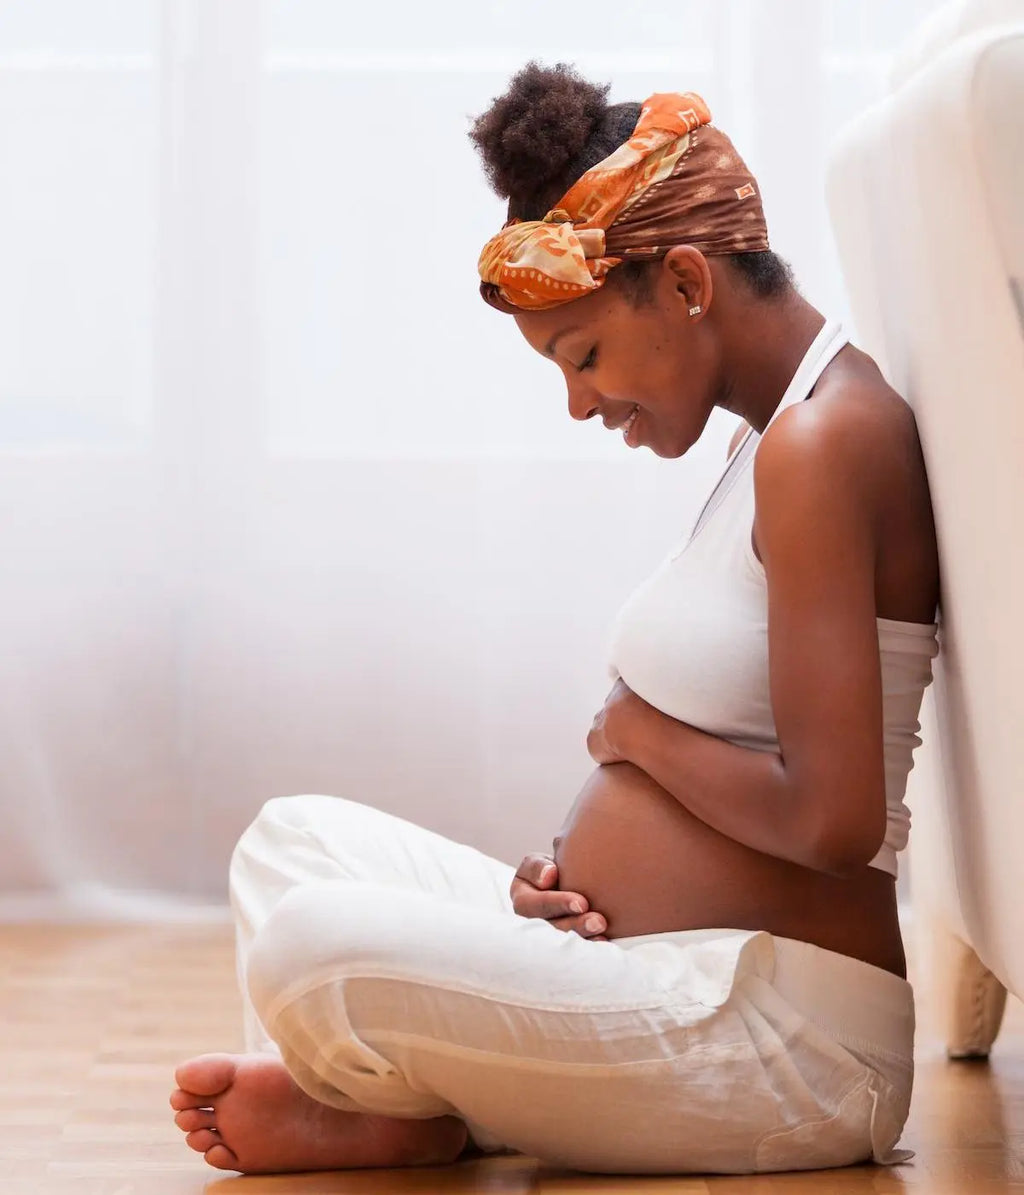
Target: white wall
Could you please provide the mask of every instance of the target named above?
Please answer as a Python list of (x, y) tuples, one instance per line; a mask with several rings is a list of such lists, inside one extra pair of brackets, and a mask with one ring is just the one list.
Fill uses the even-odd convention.
[(635, 9), (601, 0), (571, 18), (531, 0), (366, 6), (315, 0), (17, 0), (0, 14), (0, 505), (0, 659), (1, 910), (139, 908), (143, 891), (182, 901), (220, 900), (232, 841), (266, 796), (317, 789), (367, 800), (513, 861), (547, 843), (589, 768), (584, 733), (606, 690), (603, 638), (617, 605), (687, 527), (721, 465), (734, 419), (721, 413), (685, 460), (665, 463), (567, 415), (558, 371), (524, 349), (512, 324), (477, 298), (475, 257), (503, 219), (503, 203), (489, 192), (465, 131), (527, 57), (574, 62), (625, 100), (672, 88), (700, 90), (761, 181), (774, 247), (792, 261), (811, 301), (842, 317), (846, 308), (822, 200), (823, 154), (837, 127), (879, 92), (892, 48), (931, 3), (882, 0), (650, 0)]

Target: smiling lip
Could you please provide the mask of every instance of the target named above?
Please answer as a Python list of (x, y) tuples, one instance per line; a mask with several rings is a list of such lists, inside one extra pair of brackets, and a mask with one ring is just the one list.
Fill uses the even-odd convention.
[(625, 427), (639, 413), (639, 406), (635, 404), (631, 410), (624, 419), (616, 423), (610, 423), (605, 421), (606, 428), (610, 430), (617, 430)]

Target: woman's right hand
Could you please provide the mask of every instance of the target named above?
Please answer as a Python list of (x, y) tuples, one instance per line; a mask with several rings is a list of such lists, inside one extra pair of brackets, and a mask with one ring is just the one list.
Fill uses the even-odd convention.
[(544, 919), (561, 931), (571, 931), (591, 940), (607, 940), (605, 933), (607, 924), (603, 915), (589, 910), (588, 902), (582, 894), (557, 890), (558, 872), (553, 856), (534, 853), (526, 856), (519, 866), (511, 883), (510, 890), (514, 912), (519, 916)]

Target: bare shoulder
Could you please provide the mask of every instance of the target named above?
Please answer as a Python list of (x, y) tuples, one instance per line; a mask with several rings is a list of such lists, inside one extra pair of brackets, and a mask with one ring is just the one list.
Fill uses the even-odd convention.
[(877, 612), (880, 617), (927, 623), (932, 621), (939, 593), (939, 564), (935, 525), (925, 463), (913, 410), (905, 400), (887, 384), (871, 358), (849, 345), (823, 375), (809, 400), (789, 406), (765, 432), (754, 462), (756, 504), (753, 550), (761, 558), (759, 533), (763, 515), (832, 521), (838, 536), (854, 537), (863, 532), (873, 544)]
[(851, 345), (840, 354), (822, 376), (809, 399), (789, 406), (766, 431), (758, 449), (756, 470), (764, 477), (780, 472), (796, 471), (805, 476), (820, 476), (833, 490), (841, 488), (848, 498), (860, 498), (866, 513), (882, 517), (893, 503), (906, 501), (908, 488), (913, 490), (926, 482), (916, 422), (910, 405), (887, 383), (872, 360)]

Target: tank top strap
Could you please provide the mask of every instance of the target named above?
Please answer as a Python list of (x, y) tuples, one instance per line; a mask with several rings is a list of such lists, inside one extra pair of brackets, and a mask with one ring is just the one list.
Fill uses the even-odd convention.
[(826, 321), (809, 348), (779, 403), (762, 432), (755, 438), (760, 439), (785, 409), (807, 398), (822, 374), (835, 357), (849, 342), (840, 323)]
[[(785, 409), (807, 397), (828, 365), (848, 342), (840, 322), (826, 320), (806, 352), (781, 399), (765, 427), (765, 432)], [(764, 434), (750, 430), (726, 465), (699, 514), (688, 537), (683, 541), (682, 550), (693, 540), (724, 501), (753, 457)]]

